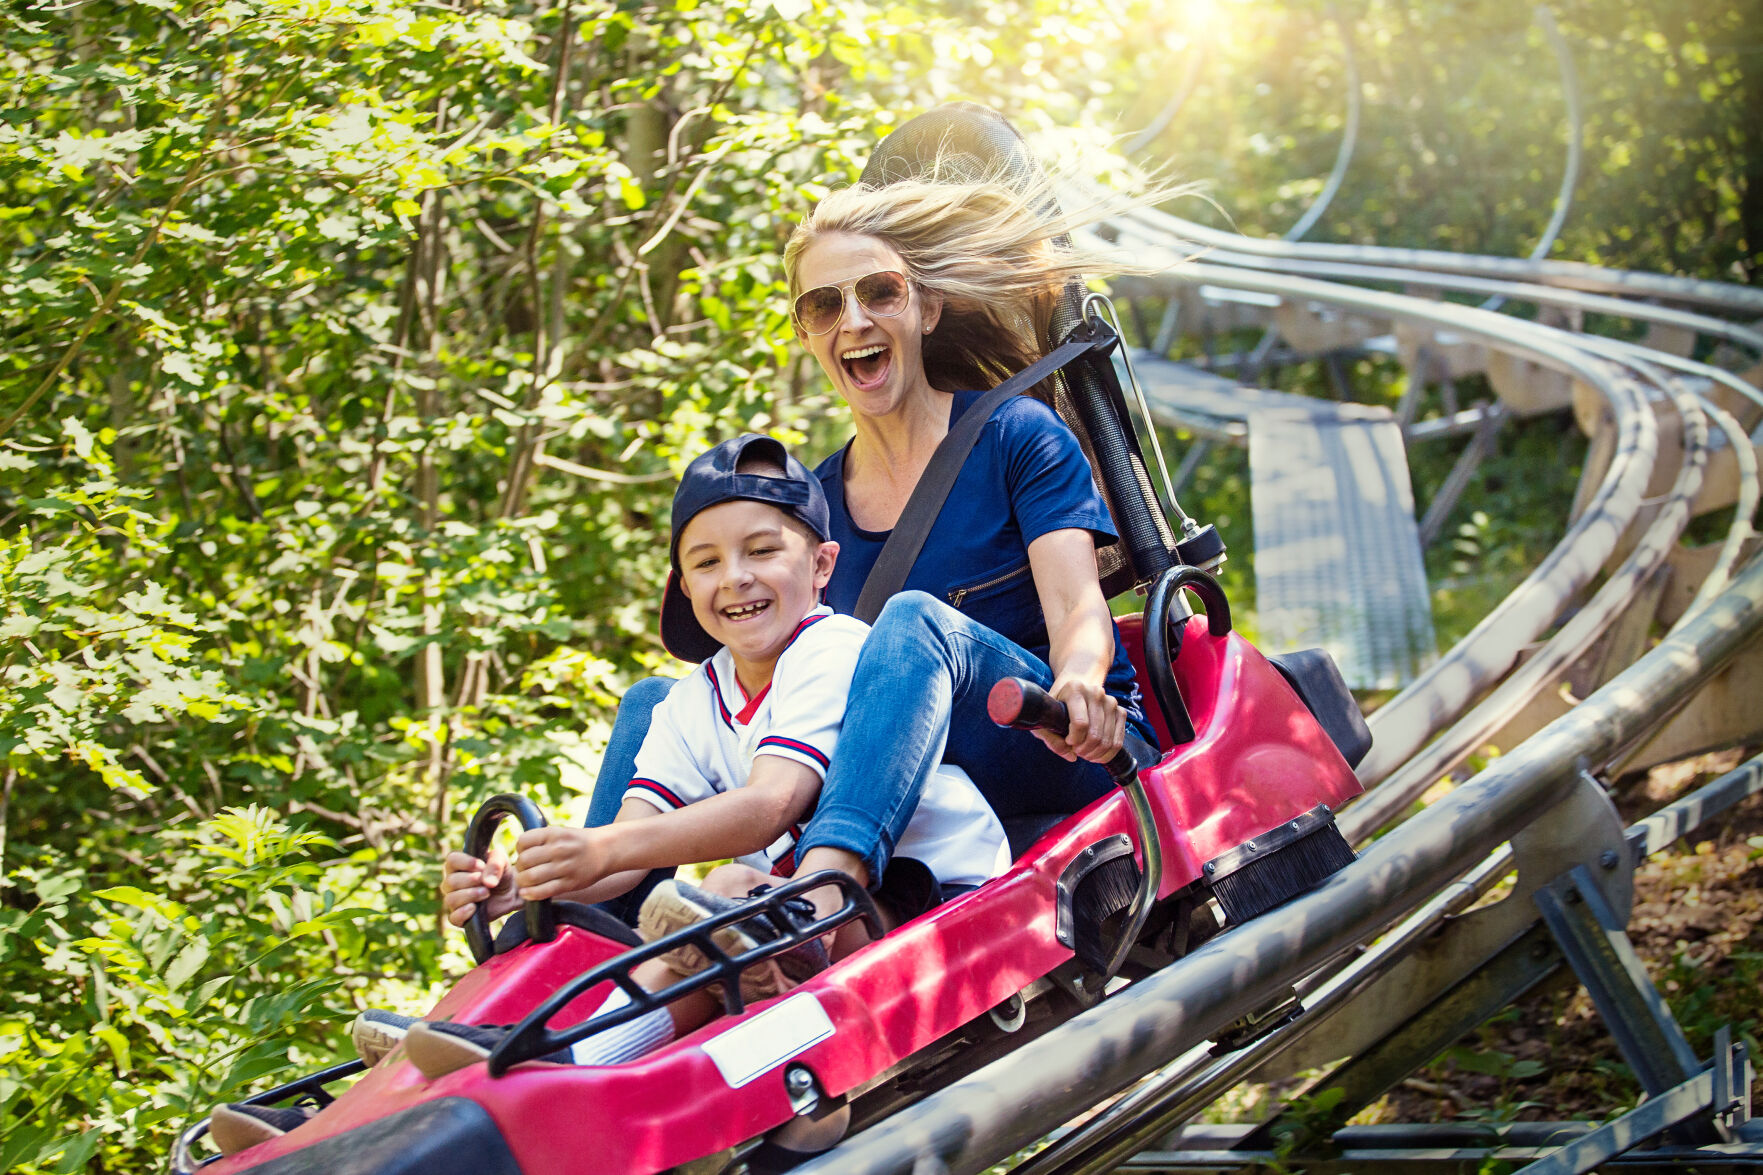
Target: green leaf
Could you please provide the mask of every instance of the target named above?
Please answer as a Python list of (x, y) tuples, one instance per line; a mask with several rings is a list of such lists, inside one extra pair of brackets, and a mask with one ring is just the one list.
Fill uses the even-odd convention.
[(68, 1144), (55, 1168), (58, 1173), (69, 1173), (83, 1170), (90, 1161), (103, 1137), (103, 1132), (96, 1127), (85, 1131)]
[(209, 958), (210, 950), (208, 942), (203, 939), (196, 939), (179, 952), (165, 972), (164, 979), (169, 991), (175, 992), (200, 970)]
[(104, 1042), (109, 1049), (119, 1073), (128, 1073), (131, 1069), (129, 1044), (127, 1038), (111, 1024), (100, 1024), (93, 1029), (93, 1035)]

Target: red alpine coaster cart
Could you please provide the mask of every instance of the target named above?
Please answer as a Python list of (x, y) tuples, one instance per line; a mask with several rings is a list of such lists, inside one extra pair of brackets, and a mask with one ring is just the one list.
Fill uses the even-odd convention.
[[(1351, 769), (1370, 747), (1369, 732), (1330, 657), (1317, 649), (1270, 660), (1232, 630), (1227, 598), (1203, 567), (1223, 558), (1216, 532), (1181, 516), (1178, 538), (1153, 490), (1116, 366), (1125, 359), (1109, 306), (1080, 287), (1069, 290), (1056, 331), (1069, 358), (1058, 376), (1055, 406), (1080, 437), (1122, 538), (1102, 555), (1105, 594), (1148, 585), (1145, 613), (1120, 621), (1165, 751), (1129, 746), (1109, 768), (1121, 787), (1075, 814), (1006, 822), (1015, 862), (1006, 873), (885, 935), (780, 997), (744, 1007), (736, 975), (850, 919), (876, 919), (867, 893), (834, 873), (795, 878), (739, 909), (647, 944), (602, 911), (565, 902), (528, 903), (492, 941), (484, 916), (467, 929), (477, 964), (426, 1016), (430, 1020), (519, 1025), (483, 1063), (429, 1081), (396, 1048), (377, 1065), (343, 1064), (248, 1099), (255, 1104), (317, 1104), (319, 1113), (289, 1133), (229, 1157), (200, 1158), (207, 1121), (189, 1127), (171, 1156), (173, 1175), (578, 1175), (583, 1172), (759, 1175), (778, 1168), (768, 1138), (789, 1127), (827, 1146), (1007, 1053), (1201, 942), (1312, 887), (1353, 859), (1331, 815), (1360, 789)], [(864, 176), (885, 183), (963, 157), (988, 174), (1034, 167), (1009, 123), (983, 108), (963, 104), (930, 112), (884, 139)], [(639, 1060), (604, 1067), (532, 1063), (560, 1048), (715, 983), (729, 1014)], [(716, 928), (778, 910), (789, 897), (832, 881), (846, 898), (838, 913), (732, 957), (710, 941)], [(1006, 724), (1059, 726), (1060, 706), (1027, 682), (1002, 681), (991, 694), (992, 718)], [(691, 941), (706, 951), (712, 967), (661, 992), (644, 992), (630, 977), (635, 965)], [(529, 827), (543, 822), (535, 806), (520, 797), (496, 796), (480, 809), (467, 832), (466, 850), (481, 857), (499, 820), (513, 814)], [(1294, 1003), (1235, 1024), (1219, 1043), (1231, 1047), (1286, 1018)], [(631, 997), (625, 1008), (586, 1022), (616, 986)], [(1189, 614), (1188, 593), (1204, 603), (1204, 616)], [(361, 1075), (335, 1096), (327, 1087)]]

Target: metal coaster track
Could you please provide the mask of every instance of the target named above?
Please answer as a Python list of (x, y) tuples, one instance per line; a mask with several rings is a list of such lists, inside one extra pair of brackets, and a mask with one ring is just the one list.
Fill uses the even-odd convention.
[[(1557, 262), (1247, 239), (1145, 211), (1106, 225), (1106, 239), (1142, 258), (1165, 256), (1166, 272), (1117, 285), (1117, 294), (1178, 299), (1203, 287), (1457, 336), (1553, 379), (1563, 374), (1598, 396), (1606, 419), (1608, 459), (1557, 547), (1478, 627), (1369, 719), (1377, 739), (1359, 774), (1370, 790), (1339, 821), (1348, 838), (1363, 842), (1409, 809), (1420, 793), (1556, 681), (1618, 622), (1640, 586), (1657, 575), (1688, 524), (1716, 453), (1729, 449), (1737, 470), (1736, 513), (1703, 589), (1664, 639), (1563, 716), (1367, 846), (1359, 860), (1316, 891), (1217, 938), (1059, 1027), (799, 1168), (803, 1173), (979, 1172), (1001, 1163), (1081, 1114), (1094, 1115), (1015, 1168), (1029, 1175), (1065, 1175), (1114, 1169), (1219, 1170), (1275, 1165), (1349, 1170), (1420, 1163), (1414, 1148), (1450, 1129), (1351, 1130), (1314, 1136), (1319, 1158), (1274, 1148), (1265, 1129), (1196, 1133), (1185, 1149), (1139, 1154), (1236, 1084), (1280, 1058), (1351, 1057), (1331, 1078), (1363, 1099), (1403, 1076), (1554, 967), (1569, 964), (1589, 987), (1650, 1098), (1614, 1125), (1566, 1124), (1552, 1141), (1518, 1127), (1481, 1139), (1465, 1170), (1495, 1157), (1578, 1173), (1670, 1128), (1672, 1146), (1647, 1153), (1656, 1166), (1698, 1162), (1763, 1169), (1763, 1140), (1748, 1126), (1748, 1069), (1742, 1048), (1723, 1041), (1704, 1067), (1641, 977), (1624, 934), (1638, 859), (1763, 785), (1761, 759), (1625, 831), (1599, 783), (1763, 632), (1763, 557), (1746, 558), (1759, 491), (1754, 437), (1735, 415), (1763, 405), (1753, 383), (1714, 365), (1468, 306), (1373, 287), (1421, 288), (1673, 327), (1763, 356), (1763, 289)], [(1237, 1051), (1213, 1058), (1206, 1044), (1237, 1019), (1296, 989), (1305, 1008), (1293, 1021)], [(1510, 897), (1470, 909), (1516, 866), (1518, 881)]]

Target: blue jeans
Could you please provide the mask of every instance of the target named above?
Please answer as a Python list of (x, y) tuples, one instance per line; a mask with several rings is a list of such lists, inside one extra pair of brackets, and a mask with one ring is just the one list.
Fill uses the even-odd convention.
[(1029, 732), (997, 727), (986, 714), (986, 695), (1000, 678), (1016, 675), (1050, 687), (1054, 676), (1048, 665), (1003, 636), (926, 593), (911, 590), (889, 599), (864, 645), (857, 664), (839, 742), (815, 812), (797, 848), (798, 861), (809, 848), (824, 846), (846, 850), (863, 858), (872, 882), (879, 879), (933, 769), (943, 760), (964, 768), (1001, 819), (1030, 815), (1073, 813), (1113, 787), (1102, 765), (1058, 757)]
[[(654, 709), (667, 696), (675, 679), (653, 677), (639, 680), (630, 687), (620, 703), (596, 780), (585, 825), (595, 827), (611, 824), (618, 815), (628, 783), (636, 775), (635, 758), (650, 726)], [(603, 909), (633, 927), (643, 900), (659, 882), (674, 875), (674, 868), (657, 869), (627, 893), (597, 904)]]
[[(1050, 667), (1006, 638), (924, 592), (895, 595), (883, 609), (859, 656), (840, 739), (816, 809), (797, 848), (797, 859), (815, 845), (843, 849), (863, 858), (873, 887), (880, 879), (934, 766), (945, 760), (964, 768), (1000, 818), (1074, 812), (1108, 791), (1113, 784), (1100, 764), (1063, 760), (1028, 732), (1000, 728), (991, 722), (984, 703), (991, 688), (1002, 676), (1020, 676), (1050, 687), (1053, 677)], [(622, 700), (595, 785), (587, 825), (604, 825), (615, 819), (654, 709), (674, 682), (652, 677), (635, 683)], [(630, 924), (649, 889), (673, 870), (658, 870), (632, 892), (601, 906)], [(1128, 727), (1155, 746), (1155, 735), (1140, 721)]]

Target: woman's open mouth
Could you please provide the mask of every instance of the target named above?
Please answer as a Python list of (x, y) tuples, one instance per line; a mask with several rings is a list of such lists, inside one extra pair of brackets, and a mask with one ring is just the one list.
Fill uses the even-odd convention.
[(840, 355), (840, 361), (852, 383), (861, 390), (869, 390), (880, 385), (889, 373), (891, 362), (891, 348), (881, 344), (875, 344), (846, 351)]

